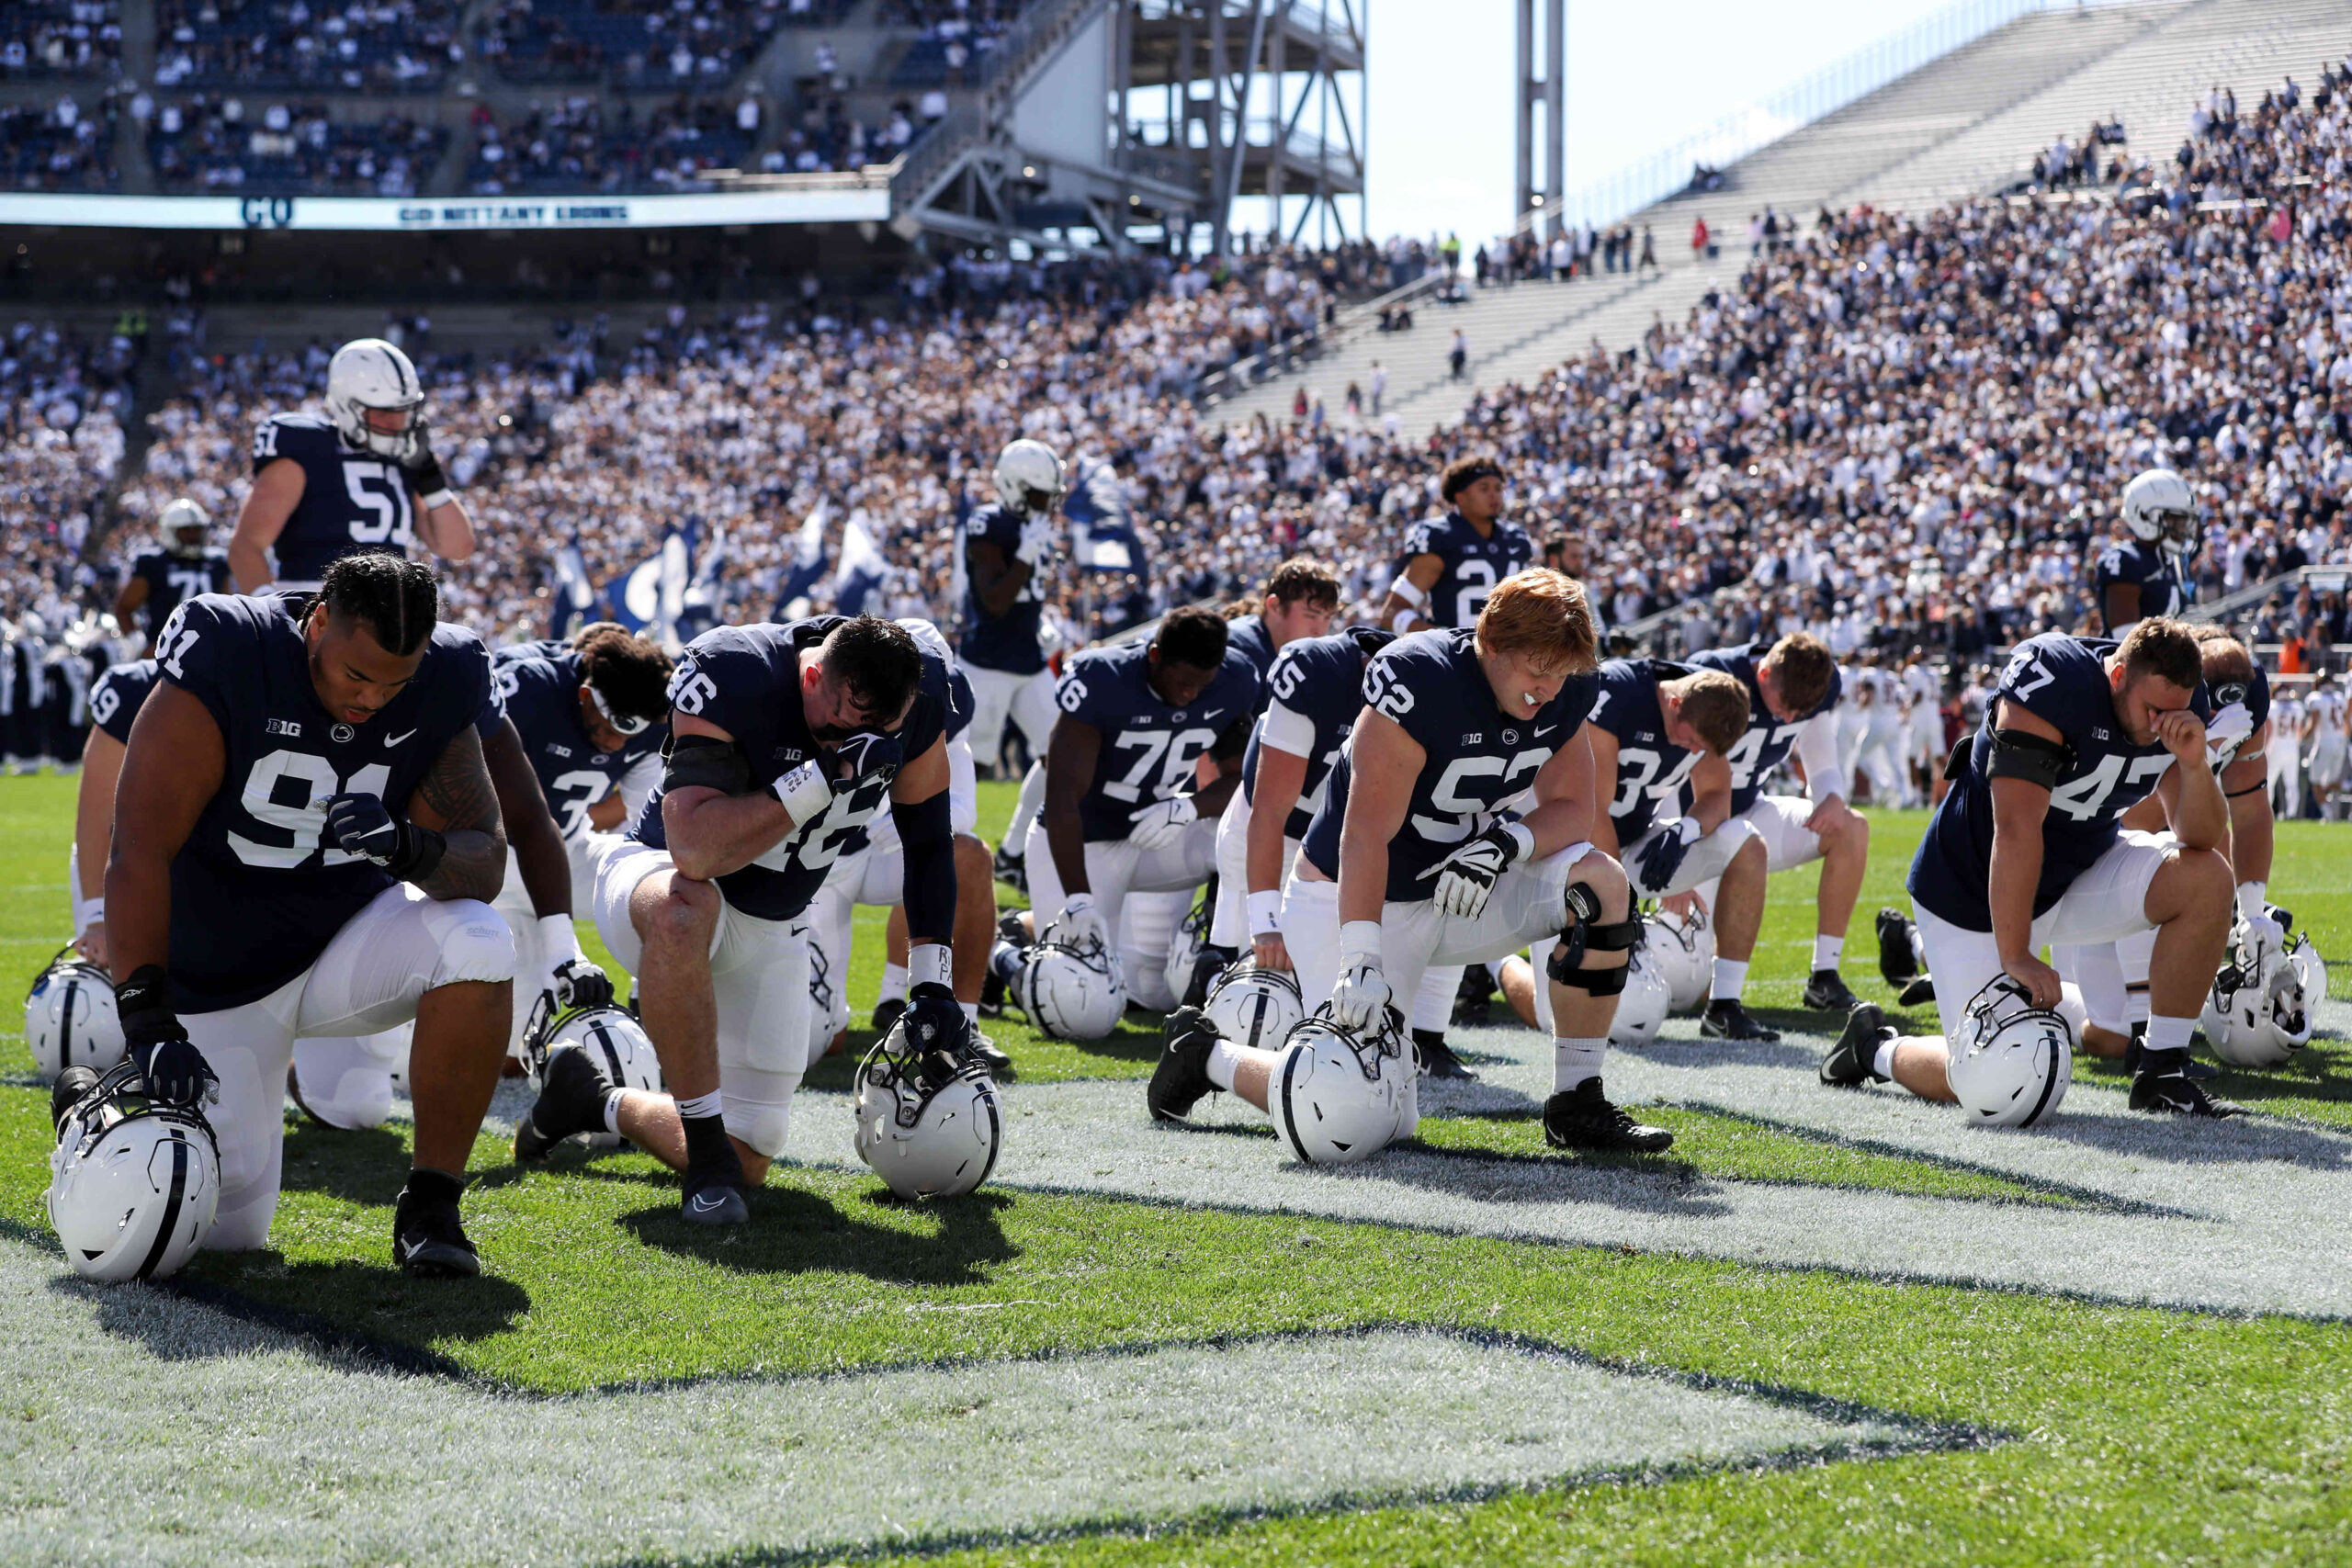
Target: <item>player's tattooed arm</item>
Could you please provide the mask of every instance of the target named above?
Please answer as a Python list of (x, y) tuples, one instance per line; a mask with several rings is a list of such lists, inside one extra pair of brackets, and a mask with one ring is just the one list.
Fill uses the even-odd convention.
[(417, 885), (435, 899), (495, 899), (503, 882), (508, 851), (496, 793), (476, 730), (469, 725), (450, 742), (411, 796), (406, 812), (412, 823), (441, 833), (447, 846), (440, 861)]

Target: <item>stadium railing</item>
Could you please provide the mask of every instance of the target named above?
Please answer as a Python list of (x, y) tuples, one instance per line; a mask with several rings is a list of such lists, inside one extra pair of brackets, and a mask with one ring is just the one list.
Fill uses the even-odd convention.
[(2306, 566), (2251, 584), (2209, 603), (2193, 604), (2183, 618), (2191, 622), (2223, 622), (2242, 612), (2256, 609), (2276, 596), (2291, 598), (2297, 589), (2307, 583), (2317, 592), (2343, 592), (2352, 581), (2352, 566), (2338, 564)]
[(1446, 274), (1434, 265), (1421, 276), (1374, 299), (1339, 311), (1329, 324), (1320, 321), (1252, 356), (1204, 375), (1193, 389), (1193, 399), (1197, 406), (1211, 407), (1302, 361), (1319, 358), (1347, 338), (1376, 321), (1384, 310), (1411, 302), (1443, 287)]

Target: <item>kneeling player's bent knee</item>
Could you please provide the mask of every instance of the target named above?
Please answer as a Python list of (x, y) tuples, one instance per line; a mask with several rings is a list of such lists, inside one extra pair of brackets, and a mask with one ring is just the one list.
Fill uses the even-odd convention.
[(641, 885), (630, 901), (631, 923), (647, 949), (709, 950), (721, 915), (721, 897), (713, 886), (672, 873), (658, 893)]
[(490, 905), (473, 900), (452, 900), (436, 903), (431, 915), (439, 953), (426, 989), (459, 983), (509, 981), (514, 977), (516, 967), (515, 938), (503, 919)]
[[(791, 1087), (785, 1087), (780, 1099), (752, 1099), (722, 1088), (722, 1122), (729, 1134), (763, 1157), (772, 1160), (784, 1152), (787, 1140)], [(775, 1093), (773, 1087), (763, 1088), (762, 1094)]]
[(1625, 919), (1631, 905), (1630, 886), (1626, 874), (1617, 860), (1593, 850), (1577, 861), (1569, 876), (1570, 885), (1581, 884), (1589, 888), (1600, 902), (1600, 919), (1612, 922)]
[(2175, 845), (2169, 849), (2167, 859), (2172, 880), (2194, 900), (2227, 904), (2234, 887), (2230, 863), (2218, 851)]

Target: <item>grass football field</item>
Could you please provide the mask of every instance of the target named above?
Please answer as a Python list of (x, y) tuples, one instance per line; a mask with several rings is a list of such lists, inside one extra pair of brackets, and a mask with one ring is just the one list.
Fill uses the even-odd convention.
[[(468, 1219), (491, 1275), (471, 1286), (408, 1282), (390, 1266), (390, 1206), (405, 1171), (405, 1125), (335, 1134), (290, 1121), (274, 1251), (203, 1257), (166, 1286), (93, 1288), (67, 1271), (44, 1221), (48, 1120), (11, 1005), (0, 1018), (0, 1561), (441, 1563), (924, 1561), (1198, 1563), (2344, 1562), (2352, 1537), (2352, 1008), (2328, 1003), (2320, 1037), (2287, 1068), (2221, 1078), (2253, 1117), (2185, 1125), (2126, 1112), (2120, 1078), (2081, 1068), (2059, 1121), (2031, 1133), (1985, 1132), (1886, 1089), (1837, 1094), (1814, 1082), (1825, 1021), (1795, 1011), (1812, 934), (1811, 871), (1776, 878), (1748, 1002), (1787, 1032), (1777, 1047), (1702, 1042), (1683, 1018), (1653, 1047), (1611, 1054), (1611, 1092), (1679, 1134), (1665, 1157), (1576, 1159), (1542, 1145), (1550, 1043), (1516, 1027), (1455, 1032), (1481, 1082), (1424, 1096), (1418, 1142), (1341, 1173), (1286, 1163), (1261, 1117), (1217, 1098), (1190, 1128), (1154, 1127), (1142, 1106), (1158, 1030), (1138, 1016), (1103, 1043), (1042, 1042), (1009, 1016), (988, 1026), (1018, 1063), (997, 1179), (964, 1201), (902, 1205), (854, 1161), (841, 1057), (812, 1074), (747, 1234), (715, 1239), (679, 1222), (674, 1181), (639, 1155), (565, 1150), (546, 1168), (511, 1164), (512, 1086), (476, 1149)], [(0, 961), (19, 994), (65, 937), (73, 779), (0, 778)], [(2352, 957), (2352, 830), (2285, 826), (2272, 890), (2328, 953)], [(1925, 813), (1880, 813), (1847, 978), (1883, 1002), (1869, 915), (1899, 891)], [(850, 986), (860, 1051), (880, 968), (878, 911), (862, 911)], [(1011, 786), (982, 786), (984, 832), (1010, 813)]]

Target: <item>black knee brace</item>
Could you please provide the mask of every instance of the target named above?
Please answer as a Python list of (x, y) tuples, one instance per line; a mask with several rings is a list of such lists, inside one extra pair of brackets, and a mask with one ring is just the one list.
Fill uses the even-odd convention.
[(1617, 922), (1599, 923), (1600, 905), (1597, 895), (1585, 884), (1572, 884), (1567, 890), (1566, 913), (1570, 923), (1559, 935), (1559, 943), (1546, 966), (1549, 979), (1596, 997), (1619, 995), (1625, 988), (1630, 964), (1606, 968), (1586, 968), (1581, 962), (1588, 952), (1628, 952), (1641, 944), (1643, 921), (1633, 916)]

